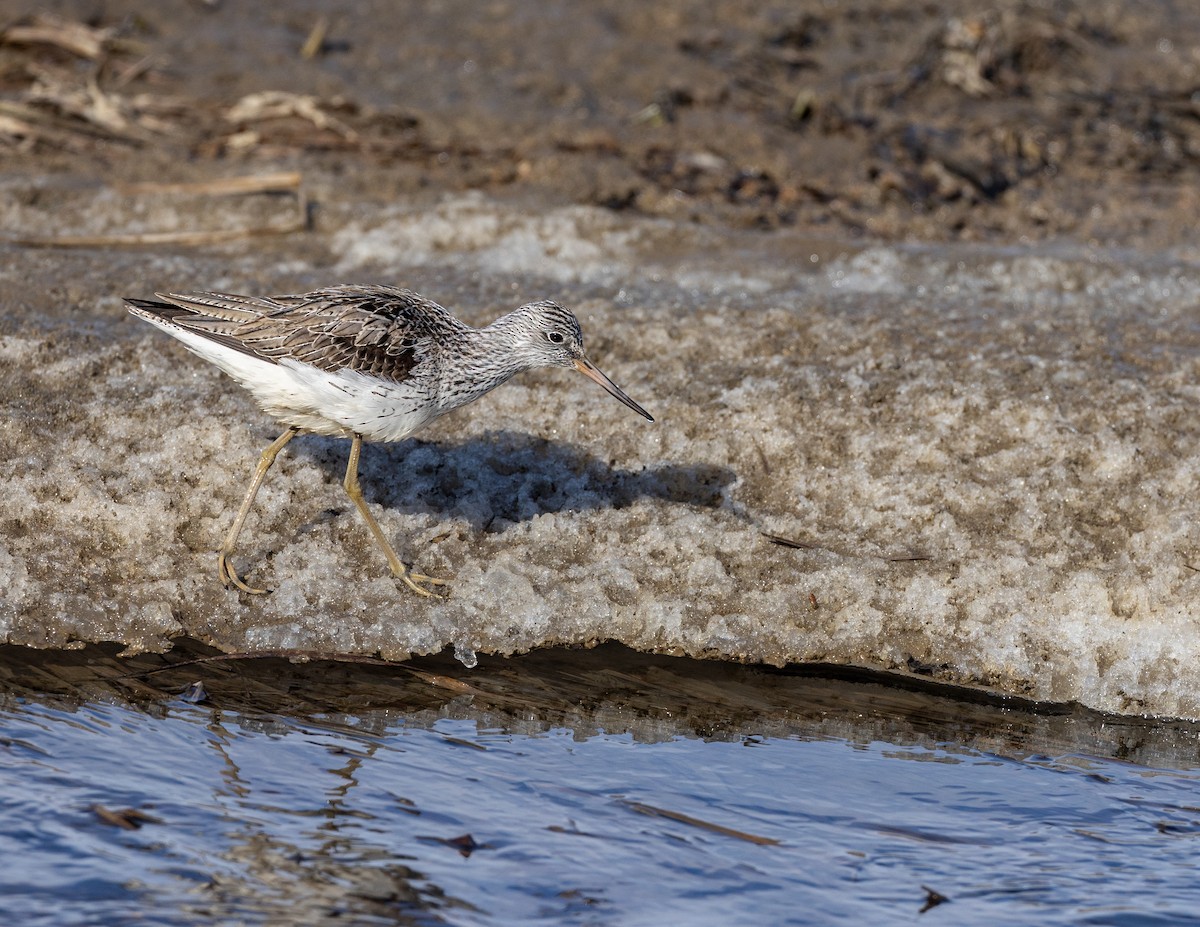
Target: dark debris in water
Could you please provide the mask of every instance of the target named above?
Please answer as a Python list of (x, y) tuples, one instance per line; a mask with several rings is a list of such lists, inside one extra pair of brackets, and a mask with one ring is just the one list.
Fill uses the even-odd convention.
[(453, 838), (445, 838), (426, 836), (421, 836), (417, 838), (427, 842), (438, 843), (454, 849), (464, 858), (468, 858), (476, 851), (482, 849), (493, 849), (489, 844), (477, 842), (471, 834), (467, 833)]
[(923, 885), (921, 887), (926, 894), (924, 902), (918, 913), (923, 914), (929, 910), (951, 900), (950, 898), (927, 886)]
[(622, 803), (635, 812), (649, 816), (663, 818), (721, 835), (763, 846), (773, 846), (781, 844), (777, 839), (757, 835), (674, 811), (634, 801), (626, 801)]
[(138, 830), (145, 824), (163, 824), (161, 819), (135, 808), (111, 809), (99, 804), (93, 804), (89, 809), (102, 823), (125, 830)]

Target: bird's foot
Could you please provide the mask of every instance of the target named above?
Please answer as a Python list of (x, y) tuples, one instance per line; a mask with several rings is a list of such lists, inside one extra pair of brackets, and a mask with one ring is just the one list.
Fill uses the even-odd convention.
[(231, 584), (241, 591), (251, 595), (261, 595), (269, 593), (270, 589), (250, 587), (240, 577), (230, 561), (231, 552), (222, 551), (219, 558), (219, 575), (223, 584), (227, 589)]
[(423, 596), (445, 598), (445, 594), (435, 592), (430, 589), (425, 588), (425, 585), (434, 586), (447, 586), (447, 581), (442, 579), (415, 573), (405, 568), (402, 573), (397, 574), (397, 578), (401, 579), (410, 589)]

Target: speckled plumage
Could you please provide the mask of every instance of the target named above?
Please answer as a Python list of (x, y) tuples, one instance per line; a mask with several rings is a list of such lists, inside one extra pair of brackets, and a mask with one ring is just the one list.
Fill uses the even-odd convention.
[(256, 297), (217, 293), (156, 294), (157, 300), (127, 299), (131, 312), (159, 327), (245, 386), (264, 409), (288, 428), (263, 454), (253, 481), (220, 555), (220, 578), (247, 592), (263, 592), (245, 585), (229, 563), (239, 532), (264, 476), (281, 448), (300, 430), (347, 438), (353, 442), (344, 484), (386, 554), (394, 573), (419, 593), (428, 594), (418, 583), (440, 581), (410, 573), (400, 562), (367, 509), (357, 483), (357, 464), (362, 441), (398, 441), (445, 413), (473, 401), (523, 370), (548, 366), (575, 367), (647, 420), (654, 420), (593, 365), (584, 354), (580, 325), (572, 313), (549, 300), (523, 306), (483, 328), (473, 329), (453, 317), (446, 309), (410, 290), (386, 286), (338, 286), (296, 296)]

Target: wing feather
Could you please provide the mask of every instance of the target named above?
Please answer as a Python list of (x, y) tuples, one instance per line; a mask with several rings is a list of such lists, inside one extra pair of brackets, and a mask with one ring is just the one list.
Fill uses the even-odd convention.
[(135, 310), (272, 362), (290, 359), (332, 372), (349, 369), (402, 383), (442, 339), (466, 330), (444, 308), (409, 290), (385, 286), (339, 286), (291, 296), (257, 297), (213, 292), (157, 293), (160, 302), (127, 299)]

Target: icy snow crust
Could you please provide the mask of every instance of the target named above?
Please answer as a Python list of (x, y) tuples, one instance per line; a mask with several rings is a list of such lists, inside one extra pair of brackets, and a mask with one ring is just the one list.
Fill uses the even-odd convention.
[[(1151, 256), (1057, 249), (856, 248), (795, 238), (702, 231), (581, 208), (533, 211), (472, 196), (399, 207), (329, 206), (323, 231), (294, 240), (188, 254), (0, 252), (0, 389), (5, 407), (0, 432), (0, 632), (7, 641), (50, 647), (106, 639), (158, 650), (183, 633), (231, 650), (300, 649), (403, 657), (455, 647), (462, 656), (613, 639), (642, 650), (779, 664), (802, 660), (854, 664), (1115, 712), (1200, 718), (1200, 418), (1200, 268), (1184, 254)], [(360, 473), (369, 504), (402, 555), (421, 572), (453, 579), (448, 601), (423, 600), (397, 584), (340, 486), (348, 442), (305, 436), (288, 446), (262, 490), (235, 560), (248, 579), (276, 590), (253, 600), (220, 587), (215, 555), (262, 449), (279, 431), (237, 386), (160, 333), (125, 314), (118, 296), (197, 287), (284, 293), (349, 281), (410, 285), (479, 324), (524, 301), (553, 297), (577, 310), (595, 361), (659, 420), (650, 426), (582, 378), (562, 370), (526, 375), (400, 445), (367, 447)]]

